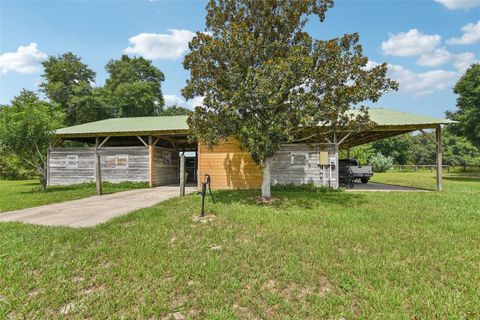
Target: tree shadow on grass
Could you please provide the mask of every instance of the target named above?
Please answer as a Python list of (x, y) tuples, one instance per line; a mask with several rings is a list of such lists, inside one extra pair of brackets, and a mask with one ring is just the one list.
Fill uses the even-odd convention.
[(273, 199), (267, 203), (260, 200), (260, 190), (219, 190), (214, 193), (215, 201), (222, 204), (241, 203), (261, 207), (271, 207), (281, 209), (285, 209), (291, 207), (298, 207), (304, 209), (311, 209), (318, 206), (325, 205), (338, 205), (342, 207), (349, 207), (362, 204), (366, 201), (366, 195), (359, 193), (333, 192), (283, 191), (277, 191), (272, 193)]
[(476, 183), (480, 183), (480, 179), (479, 177), (465, 176), (450, 176), (446, 177), (443, 177), (443, 179), (448, 181), (465, 182)]

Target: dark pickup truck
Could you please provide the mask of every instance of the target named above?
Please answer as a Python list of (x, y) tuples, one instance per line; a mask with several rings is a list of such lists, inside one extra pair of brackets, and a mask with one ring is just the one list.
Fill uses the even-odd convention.
[(353, 189), (355, 180), (360, 180), (364, 184), (368, 183), (373, 174), (372, 166), (361, 166), (356, 159), (339, 159), (339, 182), (345, 184)]

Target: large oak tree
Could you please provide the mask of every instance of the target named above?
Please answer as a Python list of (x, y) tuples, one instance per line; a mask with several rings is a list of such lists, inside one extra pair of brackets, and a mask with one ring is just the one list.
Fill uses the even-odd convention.
[[(57, 56), (51, 56), (46, 60), (42, 62), (44, 68), (44, 72), (42, 76), (44, 80), (40, 85), (41, 89), (51, 101), (57, 104), (64, 110), (66, 115), (65, 119), (66, 125), (73, 125), (81, 123), (80, 119), (87, 113), (91, 115), (91, 110), (84, 110), (90, 107), (84, 103), (91, 97), (93, 88), (92, 84), (95, 80), (96, 73), (80, 60), (80, 58), (71, 52), (68, 52)], [(108, 116), (103, 117), (95, 117), (97, 121)]]
[(162, 112), (164, 105), (164, 101), (161, 89), (161, 84), (165, 78), (163, 73), (153, 65), (151, 61), (140, 57), (130, 57), (124, 54), (120, 59), (109, 61), (105, 68), (109, 75), (104, 88), (105, 92), (111, 105), (115, 106), (117, 117), (153, 116), (158, 115)]
[(207, 6), (206, 32), (198, 32), (189, 45), (191, 52), (184, 58), (184, 66), (192, 75), (181, 93), (188, 99), (198, 96), (204, 96), (203, 106), (197, 106), (194, 113), (189, 117), (189, 124), (198, 140), (211, 146), (223, 139), (235, 137), (263, 169), (262, 198), (270, 198), (270, 173), (271, 159), (282, 143), (305, 139), (305, 132), (309, 131), (310, 138), (316, 133), (321, 134), (319, 124), (332, 132), (366, 123), (366, 112), (362, 112), (360, 117), (354, 118), (349, 111), (352, 105), (358, 105), (364, 100), (377, 101), (384, 92), (397, 88), (395, 83), (386, 77), (387, 65), (383, 64), (367, 69), (368, 58), (363, 55), (358, 34), (349, 34), (329, 40), (316, 40), (304, 30), (308, 17), (315, 17), (323, 21), (328, 8), (333, 7), (333, 1), (329, 0), (210, 0)]

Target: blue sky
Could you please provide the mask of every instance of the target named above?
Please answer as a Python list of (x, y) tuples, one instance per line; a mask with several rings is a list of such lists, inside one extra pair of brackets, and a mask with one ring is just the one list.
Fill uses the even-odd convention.
[[(0, 104), (8, 103), (22, 88), (38, 90), (38, 84), (41, 80), (39, 62), (47, 56), (71, 51), (76, 54), (97, 73), (96, 85), (102, 85), (106, 77), (104, 66), (111, 59), (117, 59), (124, 53), (143, 56), (150, 59), (165, 73), (166, 79), (163, 85), (163, 92), (169, 105), (174, 102), (190, 107), (201, 100), (184, 101), (179, 93), (189, 75), (182, 67), (182, 60), (193, 32), (204, 30), (205, 1), (0, 1)], [(337, 1), (334, 8), (329, 11), (323, 24), (312, 18), (306, 28), (315, 38), (327, 39), (351, 32), (359, 32), (364, 49), (372, 64), (382, 62), (390, 63), (389, 75), (400, 83), (400, 91), (386, 95), (375, 105), (435, 116), (443, 116), (445, 110), (455, 110), (455, 96), (452, 91), (452, 87), (469, 64), (480, 60), (480, 0), (369, 1)]]

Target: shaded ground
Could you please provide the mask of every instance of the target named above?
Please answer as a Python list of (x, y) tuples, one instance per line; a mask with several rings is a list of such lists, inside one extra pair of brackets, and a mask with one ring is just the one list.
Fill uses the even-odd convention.
[[(19, 210), (0, 213), (0, 222), (15, 221), (50, 226), (89, 227), (105, 222), (115, 217), (120, 216), (139, 209), (151, 206), (167, 199), (178, 196), (179, 192), (179, 186), (163, 186), (161, 187), (127, 191), (106, 195), (89, 197), (82, 199), (47, 205)], [(186, 187), (186, 193), (197, 191), (196, 187)]]
[(399, 191), (408, 192), (425, 192), (426, 190), (410, 187), (400, 186), (396, 185), (386, 184), (370, 182), (366, 184), (362, 184), (361, 182), (356, 181), (354, 187), (354, 188), (345, 187), (345, 191), (349, 192), (362, 191), (385, 192)]

